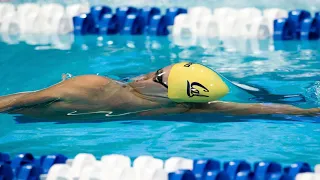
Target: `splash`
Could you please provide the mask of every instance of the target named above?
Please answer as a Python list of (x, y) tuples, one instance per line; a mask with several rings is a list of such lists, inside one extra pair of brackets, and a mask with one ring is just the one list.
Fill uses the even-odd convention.
[(308, 97), (309, 97), (312, 102), (313, 102), (318, 106), (320, 106), (320, 81), (318, 81), (313, 84), (315, 85), (310, 86), (307, 90)]

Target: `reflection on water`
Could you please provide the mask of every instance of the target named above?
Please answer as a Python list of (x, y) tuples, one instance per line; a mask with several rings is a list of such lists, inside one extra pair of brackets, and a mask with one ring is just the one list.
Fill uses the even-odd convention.
[(126, 59), (135, 59), (143, 57), (145, 62), (149, 60), (151, 63), (156, 61), (165, 59), (171, 63), (179, 61), (196, 61), (208, 65), (221, 73), (232, 74), (233, 77), (240, 78), (268, 73), (277, 72), (277, 76), (287, 79), (294, 79), (316, 77), (320, 76), (319, 67), (320, 67), (319, 58), (319, 53), (320, 41), (274, 41), (270, 39), (263, 40), (234, 38), (223, 39), (211, 38), (195, 38), (163, 37), (129, 36), (107, 36), (103, 37), (93, 36), (75, 36), (71, 34), (67, 35), (15, 35), (1, 34), (2, 42), (12, 45), (25, 44), (32, 46), (36, 50), (48, 50), (53, 49), (71, 51), (87, 51), (91, 54), (97, 53), (98, 57), (102, 56), (111, 58), (122, 53), (127, 54)]
[(2, 33), (0, 37), (1, 37), (1, 41), (11, 45), (13, 45), (21, 43), (25, 43), (29, 45), (36, 46), (35, 48), (38, 50), (56, 49), (63, 50), (69, 50), (74, 42), (74, 36), (70, 34), (63, 35), (55, 34), (12, 34)]

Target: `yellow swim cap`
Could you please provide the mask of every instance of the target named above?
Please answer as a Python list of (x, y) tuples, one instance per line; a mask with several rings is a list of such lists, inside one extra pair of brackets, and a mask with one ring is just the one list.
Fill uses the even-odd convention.
[(228, 86), (226, 84), (217, 73), (210, 69), (202, 65), (184, 62), (173, 65), (168, 78), (168, 97), (172, 100), (176, 102), (208, 102), (217, 100), (228, 94), (229, 90)]

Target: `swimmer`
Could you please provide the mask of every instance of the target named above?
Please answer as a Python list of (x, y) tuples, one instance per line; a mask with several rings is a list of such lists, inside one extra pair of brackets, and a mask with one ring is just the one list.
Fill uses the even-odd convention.
[[(255, 90), (246, 90), (235, 84), (216, 72), (202, 65), (191, 63), (183, 62), (168, 66), (145, 75), (134, 78), (130, 82), (126, 83), (119, 82), (106, 77), (95, 75), (86, 75), (73, 77), (69, 74), (63, 76), (63, 80), (57, 84), (44, 89), (30, 92), (24, 92), (0, 97), (0, 112), (11, 114), (20, 114), (25, 116), (34, 118), (57, 119), (80, 119), (105, 118), (135, 116), (147, 116), (186, 113), (207, 113), (229, 115), (270, 115), (275, 114), (296, 115), (315, 116), (320, 115), (320, 108), (316, 108), (304, 109), (286, 104), (272, 103), (262, 103), (249, 101), (255, 98), (250, 92)], [(232, 99), (239, 100), (231, 103)]]

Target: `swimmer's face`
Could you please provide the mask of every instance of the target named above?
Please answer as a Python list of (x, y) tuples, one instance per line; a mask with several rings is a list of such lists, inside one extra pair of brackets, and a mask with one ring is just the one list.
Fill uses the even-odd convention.
[(167, 93), (168, 95), (168, 78), (172, 65), (160, 69), (154, 72), (149, 73), (145, 75), (134, 78), (133, 77), (133, 82), (130, 83), (130, 87), (131, 85), (135, 90), (141, 94), (151, 97), (158, 98), (168, 98)]

